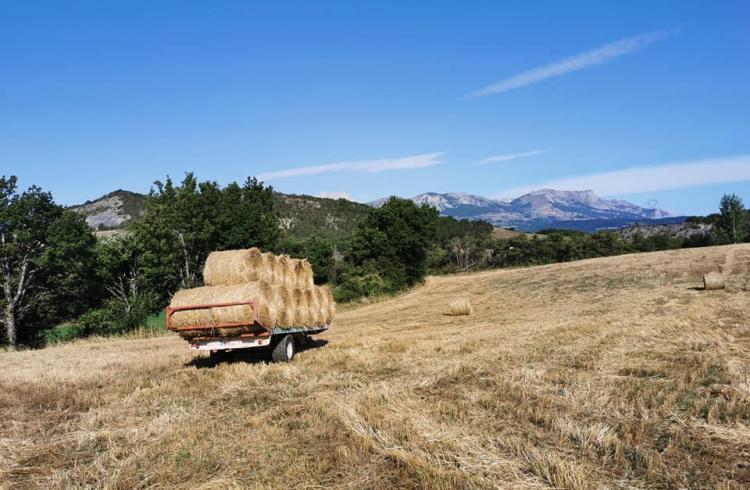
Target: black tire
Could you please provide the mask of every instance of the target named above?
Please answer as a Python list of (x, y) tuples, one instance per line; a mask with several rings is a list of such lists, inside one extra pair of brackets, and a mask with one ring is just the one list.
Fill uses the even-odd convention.
[(272, 354), (272, 360), (275, 362), (291, 362), (296, 353), (296, 345), (293, 336), (288, 334), (281, 338), (280, 340), (273, 349)]

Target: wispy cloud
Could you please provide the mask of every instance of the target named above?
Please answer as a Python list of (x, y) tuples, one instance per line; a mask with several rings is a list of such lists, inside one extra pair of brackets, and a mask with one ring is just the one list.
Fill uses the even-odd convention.
[(649, 167), (635, 167), (595, 174), (562, 178), (504, 190), (497, 197), (517, 197), (530, 191), (545, 188), (565, 190), (592, 190), (601, 195), (607, 196), (662, 191), (720, 183), (746, 181), (750, 181), (750, 154), (730, 157), (700, 160)]
[(493, 156), (485, 158), (479, 161), (479, 164), (485, 165), (513, 160), (520, 158), (529, 157), (546, 153), (546, 150), (534, 150), (525, 152), (502, 155)]
[(653, 31), (609, 43), (589, 51), (514, 75), (469, 94), (468, 98), (472, 98), (501, 93), (524, 87), (555, 77), (596, 65), (605, 63), (617, 57), (637, 51), (655, 42), (665, 38), (669, 34), (665, 31)]
[(409, 156), (400, 158), (341, 162), (321, 165), (300, 167), (263, 173), (256, 176), (260, 180), (266, 181), (276, 179), (329, 173), (346, 172), (374, 173), (392, 170), (410, 169), (430, 167), (442, 163), (440, 158), (445, 152), (436, 152)]

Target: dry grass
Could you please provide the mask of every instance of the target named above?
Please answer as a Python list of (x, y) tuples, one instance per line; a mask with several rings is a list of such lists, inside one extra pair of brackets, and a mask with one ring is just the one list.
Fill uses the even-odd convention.
[[(203, 488), (273, 487), (424, 488), (554, 487), (565, 488), (701, 487), (746, 488), (750, 485), (750, 308), (750, 247), (746, 245), (622, 256), (557, 265), (429, 279), (425, 285), (404, 296), (343, 311), (318, 346), (301, 352), (291, 365), (244, 361), (211, 365), (204, 357), (196, 360), (177, 336), (138, 340), (89, 341), (39, 351), (0, 353), (0, 481), (12, 487)], [(471, 296), (475, 315), (455, 318), (444, 314), (450, 297)], [(701, 291), (703, 273), (721, 267), (727, 278), (727, 290)]]

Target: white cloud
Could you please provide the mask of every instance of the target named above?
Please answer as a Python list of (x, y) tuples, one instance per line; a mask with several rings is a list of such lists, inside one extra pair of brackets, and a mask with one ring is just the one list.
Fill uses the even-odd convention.
[(431, 153), (416, 155), (393, 159), (385, 159), (343, 162), (321, 165), (301, 167), (263, 173), (256, 176), (260, 180), (265, 181), (283, 178), (339, 172), (348, 172), (373, 173), (391, 170), (422, 168), (430, 167), (443, 163), (440, 159), (444, 152)]
[(728, 182), (750, 181), (750, 154), (730, 157), (700, 160), (649, 167), (633, 167), (595, 174), (562, 178), (504, 190), (499, 195), (506, 197), (517, 197), (530, 191), (545, 188), (564, 190), (592, 190), (601, 195), (607, 196), (662, 191)]
[(653, 31), (613, 42), (583, 53), (517, 74), (485, 87), (468, 95), (468, 97), (478, 97), (505, 92), (537, 83), (550, 78), (555, 77), (596, 65), (605, 63), (617, 57), (637, 51), (649, 45), (666, 37), (668, 33), (664, 31)]
[(494, 156), (485, 158), (479, 161), (479, 164), (484, 165), (495, 163), (508, 161), (520, 158), (528, 157), (546, 153), (546, 150), (534, 150), (525, 152), (510, 154)]
[(323, 192), (319, 193), (317, 197), (335, 199), (344, 199), (355, 202), (359, 202), (346, 192), (342, 191), (334, 191), (332, 192)]

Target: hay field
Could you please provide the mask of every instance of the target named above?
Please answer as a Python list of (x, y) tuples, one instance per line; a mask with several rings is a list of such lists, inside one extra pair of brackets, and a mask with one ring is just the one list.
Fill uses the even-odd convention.
[[(748, 488), (750, 477), (750, 246), (744, 245), (623, 256), (547, 266), (432, 278), (411, 293), (385, 301), (341, 310), (332, 330), (287, 366), (241, 361), (216, 365), (192, 355), (177, 336), (138, 340), (89, 341), (32, 352), (0, 353), (0, 479), (7, 488), (257, 488), (274, 487), (297, 488), (645, 488), (695, 487)], [(700, 291), (702, 273), (722, 266), (729, 274), (726, 291)], [(476, 312), (470, 316), (446, 316), (447, 302), (456, 295), (469, 296)]]

